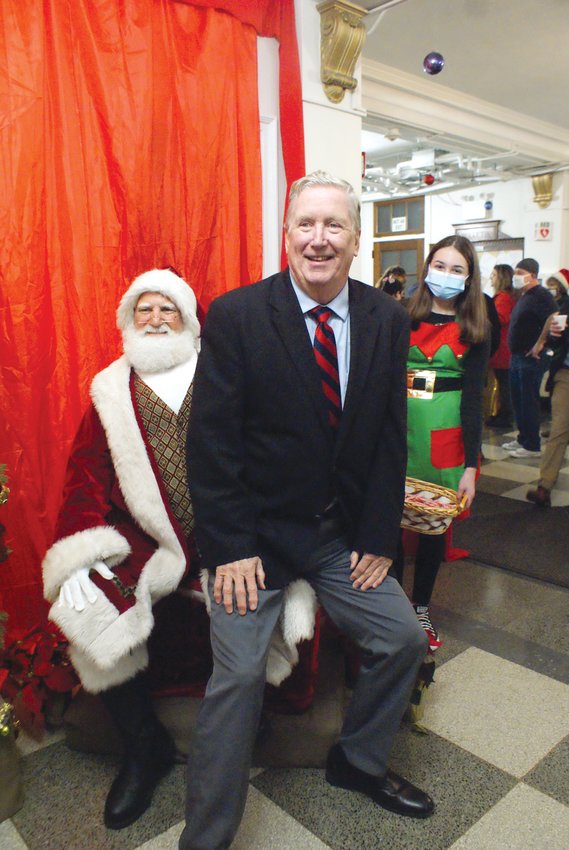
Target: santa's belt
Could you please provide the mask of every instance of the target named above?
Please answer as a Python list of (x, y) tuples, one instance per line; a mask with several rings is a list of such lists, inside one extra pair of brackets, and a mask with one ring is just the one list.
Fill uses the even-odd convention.
[(436, 371), (432, 370), (408, 370), (407, 375), (407, 396), (411, 398), (432, 399), (434, 393), (460, 390), (462, 387), (462, 379), (458, 377), (446, 377), (438, 375)]

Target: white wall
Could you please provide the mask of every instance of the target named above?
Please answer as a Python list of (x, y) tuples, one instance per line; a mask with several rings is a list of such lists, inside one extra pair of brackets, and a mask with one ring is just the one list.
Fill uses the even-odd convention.
[[(452, 192), (425, 195), (425, 253), (429, 252), (429, 245), (454, 232), (453, 225), (473, 219), (497, 219), (501, 221), (500, 230), (512, 238), (524, 238), (524, 256), (534, 257), (540, 264), (540, 278), (544, 281), (548, 274), (563, 268), (569, 268), (569, 172), (554, 174), (552, 203), (543, 210), (533, 201), (533, 185), (530, 177), (456, 190)], [(362, 219), (365, 231), (362, 235), (362, 279), (371, 281), (373, 277), (373, 201), (364, 198)], [(550, 222), (552, 230), (552, 240), (546, 241), (535, 239), (535, 228), (541, 222)], [(493, 209), (487, 213), (483, 207), (486, 200), (492, 200)]]
[(359, 260), (359, 264), (360, 272), (359, 279), (366, 283), (373, 285), (374, 281), (373, 266), (373, 253), (374, 243), (373, 234), (374, 230), (373, 217), (373, 203), (362, 202), (361, 214), (362, 216), (362, 230), (360, 243)]
[(263, 277), (276, 273), (281, 268), (281, 258), (282, 226), (286, 189), (280, 130), (279, 103), (279, 45), (275, 38), (257, 38), (258, 73), (258, 96), (260, 123), (262, 170), (263, 240)]
[[(488, 218), (501, 220), (500, 229), (509, 236), (524, 239), (524, 255), (537, 259), (540, 264), (540, 276), (543, 280), (549, 273), (568, 266), (569, 262), (567, 229), (569, 224), (568, 191), (569, 176), (564, 172), (553, 176), (553, 197), (549, 206), (543, 210), (535, 203), (531, 177), (526, 177), (500, 183), (489, 184), (473, 190), (462, 190), (428, 197), (426, 207), (428, 242), (435, 242), (449, 233), (453, 233), (452, 225), (474, 218)], [(536, 239), (536, 228), (540, 222), (548, 222), (551, 226), (552, 240)], [(484, 209), (484, 202), (487, 198), (492, 200), (493, 208), (488, 214)]]

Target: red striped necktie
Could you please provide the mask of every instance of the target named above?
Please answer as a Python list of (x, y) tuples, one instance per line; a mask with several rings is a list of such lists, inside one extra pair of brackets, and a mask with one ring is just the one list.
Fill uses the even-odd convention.
[(342, 411), (336, 342), (334, 332), (328, 321), (335, 313), (327, 307), (318, 306), (307, 312), (316, 322), (314, 342), (314, 352), (317, 364), (319, 368), (323, 391), (326, 398), (329, 422), (334, 430), (338, 428)]

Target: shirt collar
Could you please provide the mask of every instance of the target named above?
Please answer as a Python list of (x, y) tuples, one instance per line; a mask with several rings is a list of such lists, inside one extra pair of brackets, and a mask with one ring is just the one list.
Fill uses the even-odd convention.
[[(333, 300), (324, 306), (330, 309), (344, 322), (347, 320), (349, 312), (349, 289), (347, 280), (344, 286)], [(289, 268), (291, 282), (303, 314), (305, 314), (315, 307), (319, 306), (319, 302), (315, 301), (298, 286)]]

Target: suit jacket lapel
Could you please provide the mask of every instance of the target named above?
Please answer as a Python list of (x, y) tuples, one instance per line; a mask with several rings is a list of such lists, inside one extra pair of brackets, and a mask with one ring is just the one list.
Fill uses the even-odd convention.
[(284, 271), (273, 280), (269, 297), (269, 302), (272, 308), (272, 318), (278, 334), (297, 372), (299, 384), (305, 392), (330, 440), (332, 436), (327, 416), (327, 411), (319, 374), (303, 314), (291, 284), (288, 272)]
[(378, 329), (381, 321), (381, 317), (374, 300), (367, 298), (365, 289), (353, 287), (350, 280), (350, 369), (346, 394), (340, 426), (336, 441), (336, 450), (340, 447), (342, 441), (348, 433), (352, 420), (357, 414), (360, 407), (360, 400), (365, 387), (367, 375), (371, 366), (372, 357), (377, 343)]

